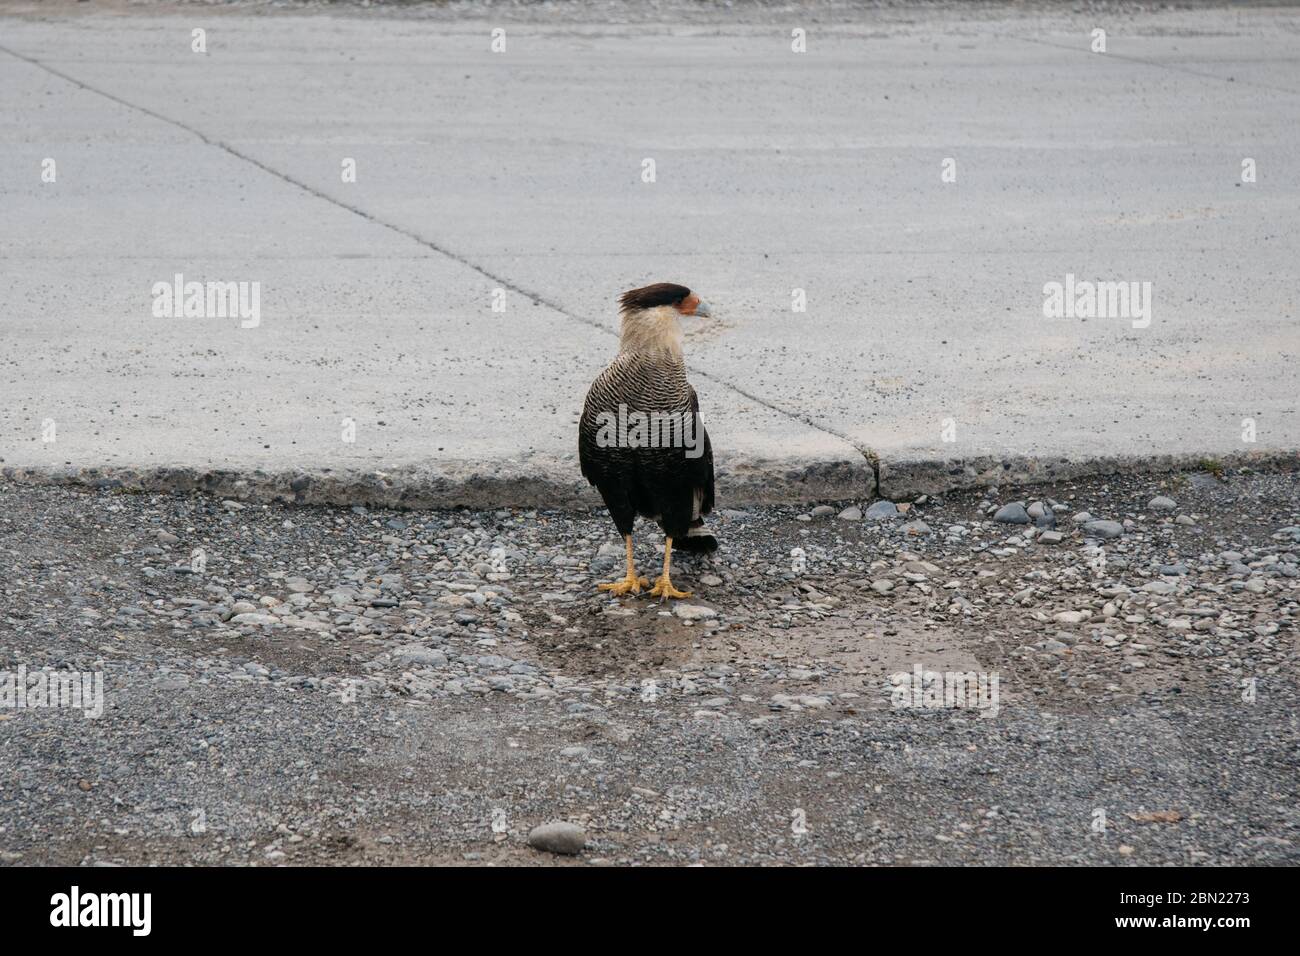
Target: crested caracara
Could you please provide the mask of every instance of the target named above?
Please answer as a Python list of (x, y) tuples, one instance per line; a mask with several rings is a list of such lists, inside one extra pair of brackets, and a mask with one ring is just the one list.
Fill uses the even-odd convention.
[(649, 581), (635, 573), (632, 533), (637, 514), (657, 521), (666, 535), (663, 572), (649, 593), (652, 597), (685, 598), (691, 594), (674, 588), (669, 577), (674, 540), (680, 550), (704, 552), (715, 550), (718, 542), (704, 527), (703, 517), (715, 504), (712, 447), (699, 415), (698, 397), (686, 377), (679, 315), (710, 315), (708, 307), (686, 287), (669, 283), (660, 283), (627, 292), (621, 297), (621, 343), (617, 357), (596, 379), (587, 394), (579, 428), (579, 456), (582, 474), (597, 487), (626, 546), (626, 578), (598, 586), (617, 595), (639, 592)]

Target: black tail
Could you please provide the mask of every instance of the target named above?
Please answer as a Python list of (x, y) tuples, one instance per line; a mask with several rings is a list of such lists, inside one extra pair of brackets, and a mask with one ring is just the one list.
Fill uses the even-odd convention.
[(710, 553), (717, 550), (718, 542), (715, 536), (705, 527), (702, 519), (695, 519), (689, 528), (686, 536), (674, 539), (674, 550), (678, 550), (691, 553)]

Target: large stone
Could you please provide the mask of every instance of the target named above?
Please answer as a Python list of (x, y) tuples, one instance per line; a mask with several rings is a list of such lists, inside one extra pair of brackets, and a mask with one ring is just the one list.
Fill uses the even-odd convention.
[(871, 520), (879, 520), (897, 518), (900, 514), (896, 505), (890, 501), (883, 500), (875, 502), (870, 506), (865, 514), (866, 519)]
[(701, 605), (688, 604), (677, 602), (673, 609), (673, 613), (679, 618), (685, 620), (696, 620), (715, 617), (717, 613), (714, 609)]
[(1022, 524), (1030, 524), (1030, 517), (1023, 504), (1018, 502), (1005, 505), (994, 514), (994, 521), (1003, 523)]
[(417, 644), (409, 644), (396, 649), (393, 653), (394, 660), (404, 663), (439, 668), (447, 665), (447, 658), (444, 652)]
[(532, 829), (528, 836), (528, 844), (537, 849), (557, 854), (572, 855), (578, 854), (585, 848), (586, 834), (582, 827), (564, 821), (557, 821), (540, 825)]
[(267, 626), (279, 623), (278, 619), (272, 615), (261, 613), (241, 613), (231, 617), (231, 623), (238, 625), (241, 624), (253, 624)]
[(1123, 526), (1119, 522), (1107, 520), (1091, 520), (1084, 524), (1084, 531), (1093, 536), (1108, 539), (1121, 536), (1124, 532)]

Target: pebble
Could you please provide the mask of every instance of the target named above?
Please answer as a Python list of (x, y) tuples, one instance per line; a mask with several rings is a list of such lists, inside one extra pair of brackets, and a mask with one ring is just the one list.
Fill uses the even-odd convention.
[(279, 623), (279, 619), (272, 615), (263, 613), (247, 612), (234, 615), (231, 619), (231, 623), (238, 624), (253, 624), (265, 626)]
[(716, 617), (717, 613), (714, 609), (707, 606), (683, 603), (679, 601), (673, 606), (673, 613), (679, 618), (685, 620), (696, 620)]
[(1118, 522), (1109, 520), (1089, 520), (1084, 525), (1085, 531), (1091, 535), (1105, 539), (1111, 539), (1119, 537), (1124, 534), (1124, 526)]
[(530, 831), (527, 838), (529, 845), (539, 850), (564, 855), (576, 855), (585, 848), (587, 836), (584, 829), (576, 824), (560, 821), (538, 825)]
[(1149, 501), (1147, 506), (1149, 510), (1158, 511), (1174, 511), (1177, 507), (1177, 503), (1171, 498), (1164, 496), (1157, 496)]
[(1030, 516), (1022, 503), (1017, 502), (1002, 506), (995, 514), (993, 520), (1001, 523), (1030, 524)]
[(868, 509), (865, 514), (866, 519), (871, 520), (880, 520), (898, 517), (900, 513), (896, 504), (890, 501), (882, 500), (873, 503)]
[(440, 668), (446, 666), (448, 659), (445, 653), (439, 650), (429, 648), (416, 644), (410, 644), (399, 648), (392, 653), (395, 661), (431, 667)]
[(859, 507), (855, 506), (850, 506), (841, 511), (837, 516), (840, 520), (853, 521), (860, 521), (863, 517), (863, 513)]
[(1081, 623), (1091, 617), (1091, 612), (1087, 611), (1063, 611), (1054, 615), (1054, 620), (1060, 623), (1073, 624)]

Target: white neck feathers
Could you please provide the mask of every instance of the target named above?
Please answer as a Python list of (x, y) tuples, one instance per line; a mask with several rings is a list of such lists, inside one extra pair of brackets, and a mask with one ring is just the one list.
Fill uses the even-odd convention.
[(621, 352), (667, 352), (677, 359), (682, 359), (682, 332), (679, 322), (679, 313), (672, 305), (640, 310), (632, 310), (623, 313), (621, 325)]

